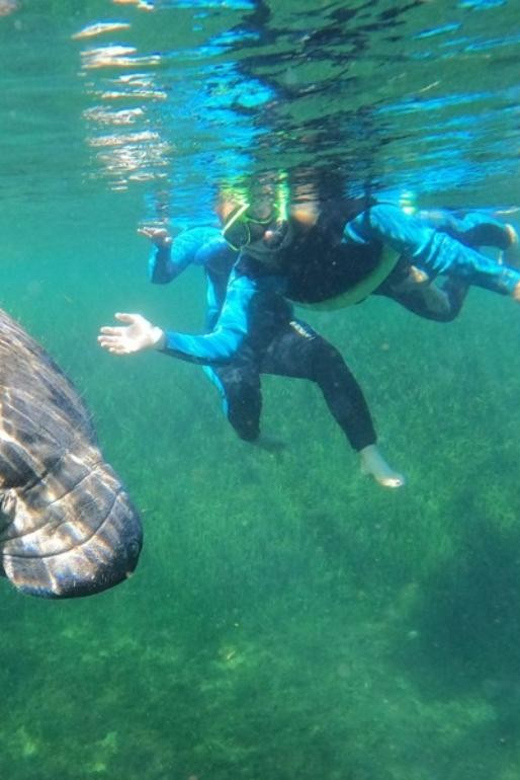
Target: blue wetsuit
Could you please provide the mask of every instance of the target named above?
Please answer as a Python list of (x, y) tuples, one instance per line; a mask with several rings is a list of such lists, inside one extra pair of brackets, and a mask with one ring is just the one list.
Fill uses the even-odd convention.
[[(482, 247), (492, 247), (501, 251), (498, 258), (492, 261), (497, 272), (502, 260), (503, 252), (510, 248), (513, 240), (514, 231), (510, 231), (503, 221), (481, 211), (470, 211), (443, 209), (421, 210), (417, 215), (423, 223), (439, 232), (444, 233), (467, 247), (478, 250)], [(420, 285), (410, 286), (403, 288), (400, 284), (403, 280), (403, 263), (399, 262), (387, 279), (375, 290), (373, 294), (390, 297), (404, 307), (422, 317), (443, 322), (451, 321), (459, 314), (471, 284), (471, 279), (456, 275), (446, 275), (440, 289), (445, 297), (444, 305), (440, 308), (432, 307), (433, 298), (428, 305), (424, 292)]]
[(472, 211), (444, 209), (430, 209), (417, 211), (417, 216), (431, 227), (449, 235), (453, 238), (469, 247), (476, 248), (484, 246), (491, 247), (504, 251), (511, 247), (512, 236), (504, 222), (489, 214), (479, 211)]
[(444, 274), (459, 278), (471, 284), (502, 294), (512, 294), (515, 287), (520, 281), (520, 274), (517, 270), (501, 265), (472, 248), (476, 243), (463, 243), (460, 239), (465, 230), (456, 231), (457, 221), (453, 219), (453, 230), (448, 233), (446, 223), (441, 224), (440, 229), (432, 228), (430, 221), (406, 214), (398, 207), (390, 204), (382, 203), (371, 207), (346, 224), (344, 232), (344, 245), (348, 251), (349, 246), (370, 246), (376, 241), (390, 247), (404, 256), (417, 267), (426, 271), (431, 278)]
[[(262, 402), (260, 374), (265, 373), (314, 381), (321, 390), (330, 412), (344, 432), (353, 448), (358, 451), (377, 441), (372, 419), (361, 389), (338, 351), (305, 323), (294, 319), (291, 306), (277, 293), (260, 293), (252, 301), (253, 314), (249, 313), (245, 335), (231, 362), (224, 365), (205, 366), (206, 372), (219, 389), (223, 397), (226, 415), (239, 437), (252, 442), (259, 437)], [(171, 281), (190, 265), (203, 266), (207, 280), (207, 328), (211, 331), (219, 317), (219, 313), (226, 297), (227, 281), (237, 257), (221, 237), (220, 231), (212, 228), (195, 228), (179, 235), (169, 247), (154, 248), (149, 261), (149, 278), (156, 283), (163, 284)], [(203, 337), (183, 337), (198, 340)]]
[[(396, 205), (381, 203), (365, 209), (345, 223), (341, 223), (341, 216), (330, 218), (327, 211), (314, 228), (303, 234), (276, 255), (273, 261), (265, 265), (251, 254), (249, 249), (242, 251), (230, 277), (220, 315), (211, 332), (201, 336), (186, 335), (171, 331), (167, 331), (164, 352), (188, 361), (206, 364), (216, 364), (228, 362), (244, 342), (255, 342), (260, 348), (271, 339), (279, 324), (273, 314), (278, 311), (282, 317), (281, 295), (303, 303), (314, 303), (337, 297), (373, 270), (377, 264), (384, 246), (389, 246), (402, 255), (405, 265), (411, 263), (423, 269), (433, 278), (441, 274), (503, 294), (511, 294), (520, 280), (520, 273), (489, 258), (445, 232), (435, 229), (425, 220), (407, 215)], [(424, 316), (430, 316), (422, 303), (400, 294), (392, 274), (379, 291)], [(451, 319), (432, 315), (433, 319)], [(270, 318), (265, 317), (265, 312), (271, 312)]]
[(233, 270), (238, 255), (230, 249), (217, 228), (195, 228), (178, 235), (171, 246), (155, 249), (149, 261), (149, 275), (152, 282), (159, 283), (169, 282), (191, 264), (203, 266), (207, 280), (207, 310), (206, 325), (208, 332), (201, 335), (192, 335), (167, 332), (167, 345), (164, 351), (186, 360), (204, 365), (216, 365), (228, 363), (241, 345), (261, 351), (265, 349), (278, 331), (280, 324), (292, 319), (292, 306), (279, 295), (280, 281), (268, 279), (260, 285)]

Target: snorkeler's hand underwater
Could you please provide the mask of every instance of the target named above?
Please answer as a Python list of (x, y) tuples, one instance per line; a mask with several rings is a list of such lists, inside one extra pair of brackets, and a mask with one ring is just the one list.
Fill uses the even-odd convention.
[(116, 313), (114, 318), (127, 325), (118, 327), (105, 326), (101, 328), (98, 338), (98, 342), (102, 348), (113, 354), (122, 355), (130, 354), (150, 349), (160, 349), (164, 343), (164, 333), (159, 327), (155, 326), (139, 314), (121, 313)]
[(171, 246), (172, 242), (172, 238), (167, 229), (153, 226), (145, 226), (137, 230), (138, 234), (142, 235), (148, 238), (159, 248)]

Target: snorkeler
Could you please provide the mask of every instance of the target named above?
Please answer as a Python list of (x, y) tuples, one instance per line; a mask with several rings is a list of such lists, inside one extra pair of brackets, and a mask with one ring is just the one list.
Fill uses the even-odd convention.
[[(520, 272), (480, 253), (447, 234), (434, 229), (424, 220), (405, 214), (397, 205), (362, 199), (337, 202), (314, 208), (309, 219), (296, 212), (287, 215), (276, 202), (272, 189), (261, 187), (242, 203), (225, 205), (230, 211), (224, 214), (223, 239), (239, 254), (230, 277), (220, 315), (212, 331), (201, 337), (151, 328), (147, 332), (141, 319), (139, 328), (132, 328), (125, 334), (124, 329), (102, 328), (100, 344), (107, 349), (122, 354), (154, 346), (167, 354), (202, 364), (222, 364), (231, 361), (250, 331), (256, 313), (264, 308), (258, 303), (267, 297), (279, 295), (303, 305), (337, 307), (357, 303), (374, 293), (385, 295), (422, 316), (445, 321), (453, 318), (460, 309), (468, 286), (474, 284), (520, 300)], [(448, 292), (436, 288), (430, 283), (440, 274), (447, 275)]]
[[(444, 229), (434, 229), (429, 221), (404, 213), (400, 207), (390, 203), (379, 203), (369, 198), (349, 199), (313, 204), (314, 219), (309, 221), (281, 214), (273, 196), (266, 190), (252, 193), (250, 204), (237, 205), (224, 225), (223, 236), (241, 251), (236, 271), (260, 283), (268, 275), (279, 278), (280, 292), (299, 304), (324, 304), (336, 306), (357, 303), (376, 291), (407, 307), (407, 297), (402, 298), (401, 291), (409, 286), (409, 271), (411, 267), (429, 283), (442, 275), (520, 299), (520, 272), (478, 252), (468, 244), (456, 239)], [(415, 312), (424, 316), (429, 316), (427, 309)]]
[[(518, 272), (487, 257), (424, 224), (400, 222), (395, 213), (399, 208), (384, 204), (371, 207), (349, 221), (341, 232), (342, 218), (330, 221), (330, 212), (319, 213), (315, 221), (289, 219), (284, 225), (267, 201), (258, 200), (252, 205), (244, 204), (226, 216), (222, 236), (217, 232), (215, 241), (235, 254), (230, 256), (231, 272), (223, 292), (226, 275), (221, 276), (218, 305), (214, 308), (213, 329), (202, 336), (162, 330), (137, 314), (119, 313), (115, 316), (124, 326), (102, 326), (98, 340), (101, 346), (111, 353), (121, 355), (151, 349), (192, 362), (212, 366), (215, 377), (219, 367), (230, 363), (230, 371), (243, 360), (249, 367), (254, 366), (258, 420), (261, 411), (259, 376), (261, 372), (308, 378), (318, 382), (333, 415), (345, 431), (353, 447), (360, 451), (362, 464), (380, 483), (395, 487), (403, 483), (401, 477), (388, 467), (375, 446), (375, 432), (371, 443), (357, 442), (352, 432), (356, 427), (367, 434), (372, 424), (361, 391), (337, 352), (333, 362), (343, 374), (342, 387), (347, 399), (357, 395), (358, 401), (352, 406), (348, 431), (332, 407), (321, 380), (308, 370), (315, 360), (309, 357), (314, 349), (325, 356), (325, 376), (332, 377), (330, 359), (334, 349), (304, 324), (294, 319), (288, 297), (303, 303), (330, 302), (357, 303), (372, 293), (387, 295), (418, 314), (443, 321), (451, 319), (459, 311), (471, 280), (496, 291), (520, 297)], [(418, 264), (421, 259), (434, 276), (449, 268), (451, 273), (443, 289), (438, 290)], [(385, 231), (394, 236), (386, 255), (383, 243), (370, 235), (382, 235)], [(313, 348), (310, 353), (302, 349), (303, 363), (290, 363), (304, 344)], [(408, 247), (413, 259), (399, 257), (396, 246)], [(230, 382), (225, 389), (220, 380), (225, 396), (230, 397)], [(163, 246), (164, 259), (167, 264), (168, 246)], [(243, 400), (239, 376), (238, 399)], [(284, 339), (288, 346), (285, 351), (280, 346)], [(255, 408), (251, 401), (248, 414)]]
[[(312, 380), (320, 389), (330, 412), (346, 436), (352, 448), (359, 453), (362, 471), (371, 475), (380, 484), (386, 487), (400, 487), (405, 479), (388, 465), (378, 449), (373, 421), (361, 389), (338, 351), (303, 321), (294, 319), (291, 307), (278, 295), (264, 297), (253, 327), (232, 361), (227, 365), (204, 366), (205, 371), (222, 394), (226, 417), (240, 438), (271, 450), (274, 444), (259, 433), (262, 404), (260, 373)], [(238, 254), (224, 241), (218, 228), (195, 228), (182, 232), (173, 240), (166, 228), (149, 226), (137, 230), (154, 244), (149, 260), (148, 271), (150, 280), (158, 285), (171, 282), (190, 265), (203, 267), (207, 282), (207, 299), (206, 329), (210, 332), (217, 322), (226, 293), (227, 282)]]

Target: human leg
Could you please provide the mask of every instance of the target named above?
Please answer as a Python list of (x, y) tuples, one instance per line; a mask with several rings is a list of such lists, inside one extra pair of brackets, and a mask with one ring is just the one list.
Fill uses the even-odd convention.
[(400, 263), (379, 287), (373, 293), (390, 298), (418, 316), (438, 322), (448, 322), (454, 320), (460, 312), (469, 289), (470, 284), (458, 278), (450, 277), (446, 278), (442, 285), (433, 284), (428, 275), (405, 263)]
[(476, 249), (483, 247), (493, 247), (505, 252), (518, 240), (515, 229), (509, 224), (484, 211), (454, 211), (446, 209), (422, 210), (417, 213), (418, 217), (434, 229), (447, 234), (459, 242)]
[[(441, 322), (453, 321), (460, 312), (470, 287), (469, 282), (456, 276), (448, 275), (441, 286), (433, 283), (428, 275), (401, 261), (375, 293), (389, 297), (419, 316)], [(465, 245), (480, 251), (481, 246), (499, 249), (499, 256), (492, 258), (495, 263), (502, 264), (519, 241), (514, 227), (483, 211), (456, 211), (444, 209), (418, 211), (417, 216), (430, 227), (447, 235)]]
[(259, 372), (252, 363), (241, 363), (236, 361), (227, 365), (216, 367), (205, 367), (205, 373), (217, 387), (222, 397), (224, 412), (239, 438), (252, 443), (260, 437), (260, 420), (262, 405), (262, 397)]
[(262, 434), (260, 423), (262, 407), (262, 396), (260, 378), (258, 367), (251, 354), (249, 361), (244, 360), (243, 355), (239, 355), (239, 359), (228, 365), (216, 367), (204, 367), (205, 373), (218, 388), (222, 397), (224, 413), (239, 438), (271, 453), (279, 453), (286, 446), (279, 439)]
[(273, 341), (266, 352), (261, 365), (262, 372), (288, 377), (307, 379), (316, 383), (320, 389), (330, 412), (346, 436), (351, 446), (360, 455), (362, 468), (385, 487), (400, 487), (405, 479), (388, 465), (379, 451), (373, 422), (362, 390), (337, 349), (320, 336), (304, 322), (292, 321)]
[(369, 208), (346, 225), (344, 233), (344, 241), (365, 244), (377, 241), (382, 242), (402, 254), (414, 265), (424, 270), (433, 278), (440, 274), (452, 275), (465, 281), (505, 295), (512, 295), (515, 299), (520, 300), (520, 272), (515, 269), (502, 265), (456, 240), (449, 235), (433, 229), (424, 221), (404, 213), (400, 208), (391, 204), (379, 204)]

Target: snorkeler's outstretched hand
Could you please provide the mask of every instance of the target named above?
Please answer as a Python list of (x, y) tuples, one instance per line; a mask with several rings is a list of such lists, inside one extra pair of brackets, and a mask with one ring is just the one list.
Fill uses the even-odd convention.
[(151, 240), (158, 248), (169, 247), (172, 243), (172, 237), (166, 228), (150, 226), (145, 226), (137, 230), (138, 234), (142, 235)]
[(98, 342), (102, 348), (113, 354), (122, 355), (130, 354), (150, 349), (159, 349), (163, 346), (165, 337), (163, 332), (159, 327), (155, 326), (139, 314), (121, 313), (115, 313), (115, 319), (126, 324), (122, 326), (105, 326), (101, 328), (98, 338)]

